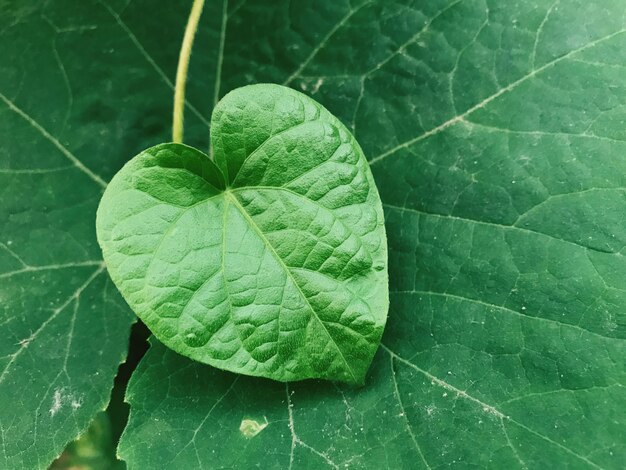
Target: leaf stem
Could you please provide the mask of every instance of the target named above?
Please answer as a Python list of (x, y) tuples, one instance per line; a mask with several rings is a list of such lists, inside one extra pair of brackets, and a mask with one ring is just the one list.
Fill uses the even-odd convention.
[(183, 139), (184, 120), (185, 90), (189, 62), (194, 39), (204, 4), (204, 0), (194, 0), (187, 24), (180, 52), (176, 77), (172, 132), (173, 141), (177, 143), (182, 143)]

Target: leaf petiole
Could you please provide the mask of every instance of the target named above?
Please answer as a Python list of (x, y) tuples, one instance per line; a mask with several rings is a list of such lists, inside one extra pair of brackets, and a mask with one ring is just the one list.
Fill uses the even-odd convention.
[(190, 57), (193, 43), (204, 4), (204, 0), (194, 0), (185, 31), (179, 57), (176, 77), (174, 103), (172, 133), (172, 140), (177, 143), (183, 143), (184, 121), (185, 88)]

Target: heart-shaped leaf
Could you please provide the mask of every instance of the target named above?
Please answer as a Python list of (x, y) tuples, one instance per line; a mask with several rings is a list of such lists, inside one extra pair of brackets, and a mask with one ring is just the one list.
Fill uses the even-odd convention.
[(216, 106), (212, 118), (212, 142), (215, 164), (206, 154), (181, 144), (164, 144), (148, 149), (129, 161), (111, 181), (100, 203), (97, 221), (98, 237), (110, 275), (131, 307), (161, 341), (180, 354), (230, 371), (288, 381), (317, 377), (361, 384), (381, 338), (388, 310), (387, 255), (381, 202), (363, 152), (347, 129), (323, 107), (299, 92), (276, 85), (252, 85), (232, 91)]

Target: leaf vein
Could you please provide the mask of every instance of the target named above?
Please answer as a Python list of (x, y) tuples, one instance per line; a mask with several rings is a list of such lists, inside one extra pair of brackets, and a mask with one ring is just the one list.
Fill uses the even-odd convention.
[(53, 145), (74, 165), (102, 188), (105, 188), (107, 184), (104, 180), (85, 165), (56, 138), (51, 134), (32, 117), (20, 108), (12, 101), (0, 92), (0, 101), (4, 102), (10, 110), (17, 114), (42, 135), (47, 140)]
[(429, 130), (414, 138), (409, 139), (383, 152), (369, 160), (370, 165), (376, 164), (401, 150), (441, 132), (461, 121), (476, 111), (483, 108), (496, 99), (505, 94), (512, 91), (525, 82), (551, 67), (552, 67), (578, 53), (593, 47), (618, 35), (626, 32), (625, 28), (602, 37), (590, 42), (585, 45), (572, 50), (550, 61), (538, 68), (532, 70), (525, 75), (518, 79), (484, 99), (461, 114), (455, 116), (441, 124)]

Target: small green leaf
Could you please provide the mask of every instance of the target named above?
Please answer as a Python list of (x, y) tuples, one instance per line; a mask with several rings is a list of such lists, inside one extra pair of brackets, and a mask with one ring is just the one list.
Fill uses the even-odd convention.
[(102, 199), (97, 216), (98, 237), (110, 275), (131, 307), (165, 345), (186, 356), (229, 371), (287, 381), (316, 377), (361, 384), (382, 336), (388, 308), (387, 257), (382, 207), (369, 167), (358, 144), (342, 123), (313, 100), (296, 91), (281, 86), (264, 84), (244, 87), (231, 92), (216, 106), (212, 118), (212, 141), (215, 163), (202, 152), (180, 144), (162, 144), (144, 151), (125, 165), (110, 183)]

